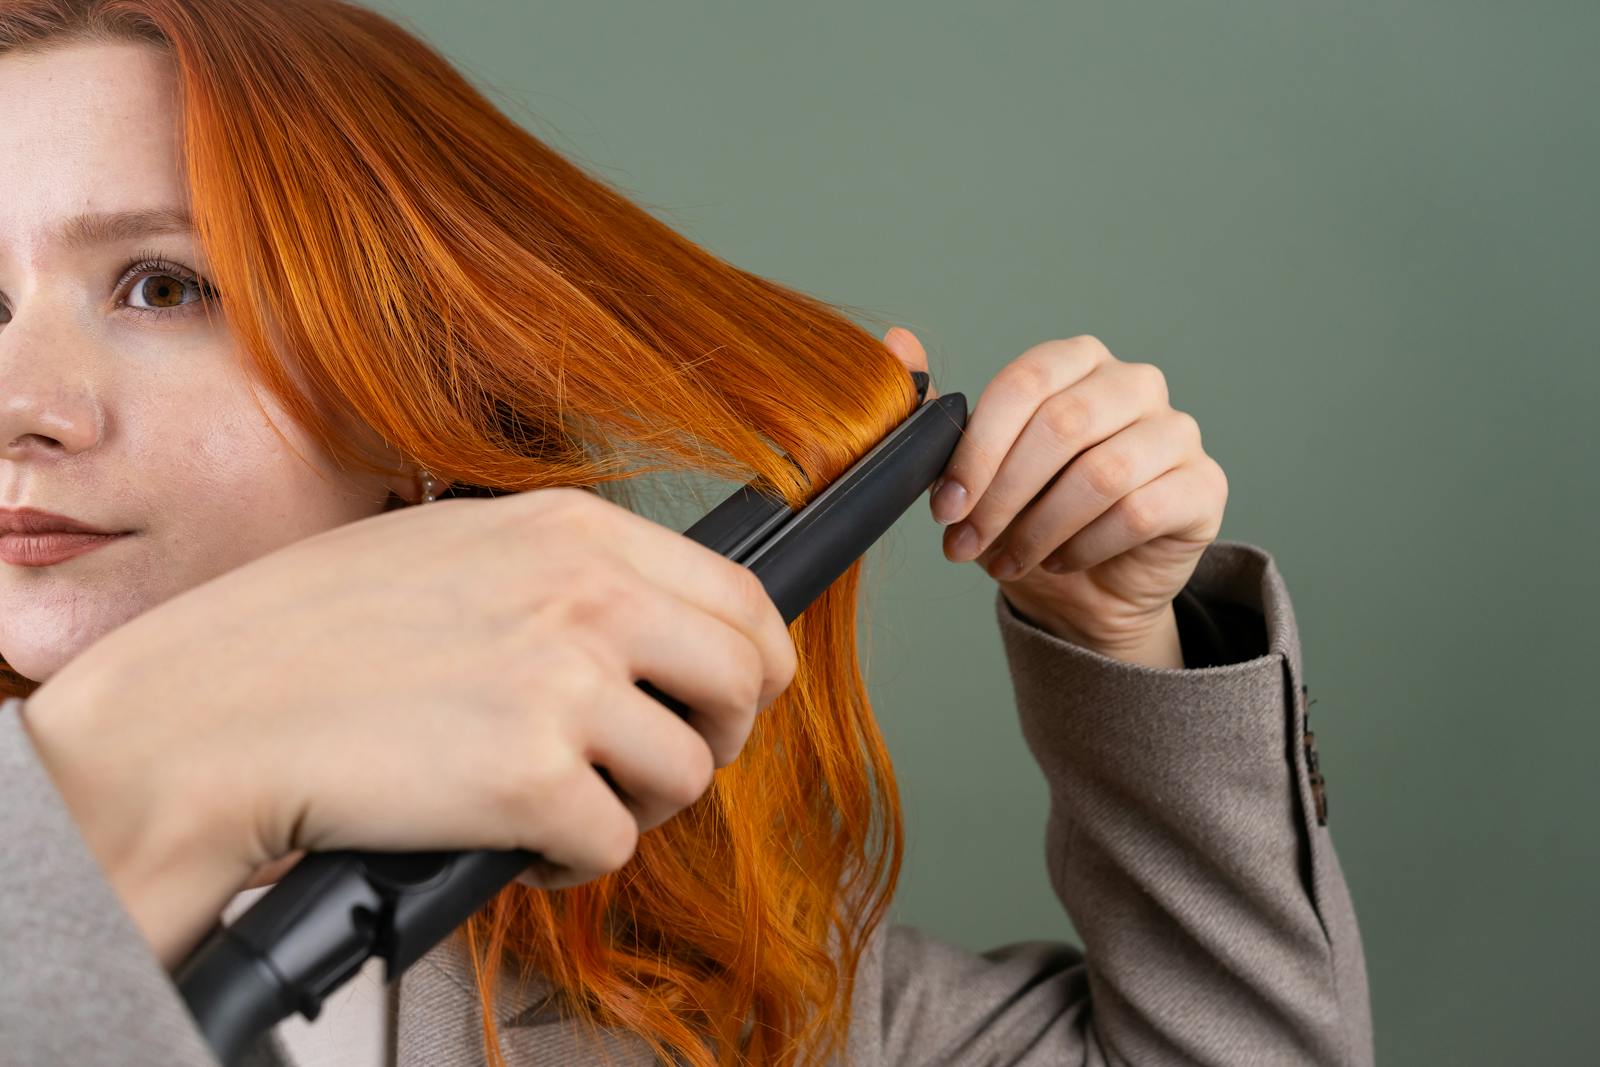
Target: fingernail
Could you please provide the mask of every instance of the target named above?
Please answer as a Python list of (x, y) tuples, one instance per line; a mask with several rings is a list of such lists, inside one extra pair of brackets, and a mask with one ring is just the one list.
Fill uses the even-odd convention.
[(953, 479), (944, 479), (932, 499), (932, 509), (934, 517), (941, 525), (947, 525), (957, 520), (963, 513), (967, 495), (965, 487)]
[(1040, 567), (1048, 573), (1057, 574), (1065, 573), (1067, 570), (1067, 564), (1061, 559), (1054, 557), (1050, 557), (1040, 563)]
[(990, 576), (998, 580), (1007, 581), (1013, 579), (1019, 575), (1021, 571), (1020, 563), (1008, 552), (1001, 552), (992, 559), (989, 570)]
[(979, 537), (977, 531), (969, 524), (963, 524), (954, 528), (954, 533), (950, 547), (951, 556), (954, 562), (965, 562), (977, 556)]

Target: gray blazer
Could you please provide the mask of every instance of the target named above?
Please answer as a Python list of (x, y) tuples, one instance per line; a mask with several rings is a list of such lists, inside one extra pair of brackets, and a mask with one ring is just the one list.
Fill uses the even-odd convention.
[[(994, 601), (1024, 738), (1049, 783), (1050, 807), (1045, 847), (1049, 880), (1085, 946), (1043, 938), (972, 953), (905, 925), (880, 926), (863, 961), (854, 994), (847, 1067), (936, 1064), (1029, 1067), (1070, 1064), (1363, 1065), (1373, 1061), (1367, 982), (1356, 922), (1328, 829), (1319, 819), (1321, 785), (1307, 737), (1301, 652), (1288, 593), (1269, 553), (1248, 544), (1219, 541), (1209, 547), (1178, 603), (1187, 670), (1126, 664), (1061, 641), (1020, 616), (999, 592)], [(34, 754), (12, 700), (0, 708), (0, 1057), (7, 1066), (217, 1067), (172, 983), (110, 888)], [(483, 1063), (479, 1010), (468, 962), (448, 939), (387, 990), (400, 1067), (477, 1067)], [(506, 1060), (514, 1066), (602, 1062), (597, 1046), (546, 1004), (547, 985), (517, 987), (508, 972), (496, 1009)], [(650, 1063), (637, 1037), (610, 1032), (599, 1037), (621, 1067)], [(294, 1067), (282, 1042), (269, 1033), (251, 1051), (253, 1067)]]

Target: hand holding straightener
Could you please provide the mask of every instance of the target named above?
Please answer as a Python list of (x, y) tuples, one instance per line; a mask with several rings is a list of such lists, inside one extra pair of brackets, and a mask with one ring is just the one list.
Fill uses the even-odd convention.
[[(176, 977), (217, 1055), (232, 1063), (257, 1034), (294, 1011), (314, 1019), (324, 998), (375, 954), (387, 959), (391, 981), (515, 876), (549, 887), (581, 883), (627, 863), (640, 833), (693, 802), (744, 743), (754, 718), (794, 677), (795, 653), (785, 628), (925, 491), (950, 457), (966, 419), (965, 397), (955, 394), (925, 403), (801, 509), (744, 486), (681, 536), (579, 490), (547, 490), (488, 501), (461, 501), (423, 522), (395, 512), (325, 532), (212, 580), (107, 634), (32, 696), (27, 714), (41, 756), (134, 919), (168, 966), (186, 955)], [(226, 899), (292, 851), (315, 851), (229, 928), (213, 925)], [(377, 560), (395, 560), (395, 537), (416, 539), (399, 557), (428, 560), (423, 597), (372, 604), (373, 589), (392, 595)], [(462, 728), (461, 681), (471, 681), (470, 724)], [(445, 788), (416, 767), (443, 766)], [(274, 644), (272, 622), (295, 624)]]
[[(33, 694), (25, 714), (37, 748), (129, 912), (169, 970), (179, 962), (260, 868), (303, 851), (342, 849), (530, 848), (546, 858), (528, 877), (550, 887), (578, 884), (620, 867), (632, 855), (637, 836), (693, 802), (743, 745), (757, 714), (789, 683), (795, 670), (795, 650), (779, 612), (750, 571), (667, 528), (578, 489), (561, 488), (488, 499), (452, 499), (364, 520), (303, 540), (193, 588), (109, 633)], [(634, 677), (652, 678), (695, 708), (685, 723), (633, 685)], [(590, 764), (606, 766), (625, 798), (610, 790)]]

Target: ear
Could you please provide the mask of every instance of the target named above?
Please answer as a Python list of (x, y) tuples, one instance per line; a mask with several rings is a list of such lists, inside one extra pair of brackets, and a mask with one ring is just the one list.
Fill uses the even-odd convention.
[[(384, 511), (389, 511), (401, 506), (420, 503), (423, 495), (419, 465), (395, 446), (389, 443), (366, 422), (349, 415), (340, 415), (338, 424), (344, 433), (357, 439), (364, 448), (387, 469), (396, 473), (385, 475), (378, 484), (387, 491)], [(436, 492), (442, 496), (449, 484), (436, 476)]]
[[(421, 503), (423, 498), (423, 487), (420, 467), (413, 465), (403, 473), (390, 476), (383, 483), (393, 496), (389, 503), (390, 508), (396, 507), (395, 498), (407, 506)], [(436, 496), (441, 497), (451, 484), (435, 475), (434, 486)]]
[[(912, 332), (904, 328), (896, 326), (891, 328), (883, 338), (885, 346), (907, 367), (908, 372), (917, 371), (928, 373), (928, 357), (921, 343)], [(925, 399), (933, 399), (939, 395), (930, 381)]]

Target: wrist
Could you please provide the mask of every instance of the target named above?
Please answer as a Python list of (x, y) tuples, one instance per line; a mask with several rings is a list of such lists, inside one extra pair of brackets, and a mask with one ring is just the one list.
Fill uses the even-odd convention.
[(1148, 628), (1130, 634), (1094, 636), (1087, 635), (1070, 623), (1046, 609), (1031, 606), (1025, 614), (1013, 603), (1013, 610), (1035, 626), (1066, 642), (1116, 660), (1155, 668), (1182, 669), (1186, 667), (1175, 611), (1169, 602)]
[(23, 701), (19, 716), (41, 765), (54, 784), (85, 845), (135, 925), (166, 969), (174, 969), (207, 931), (246, 875), (224, 847), (209, 814), (212, 806), (196, 800), (206, 793), (171, 789), (171, 779), (139, 775), (138, 768), (151, 765), (112, 739), (101, 745), (93, 739), (106, 733), (88, 712), (100, 705), (91, 690), (46, 684)]

